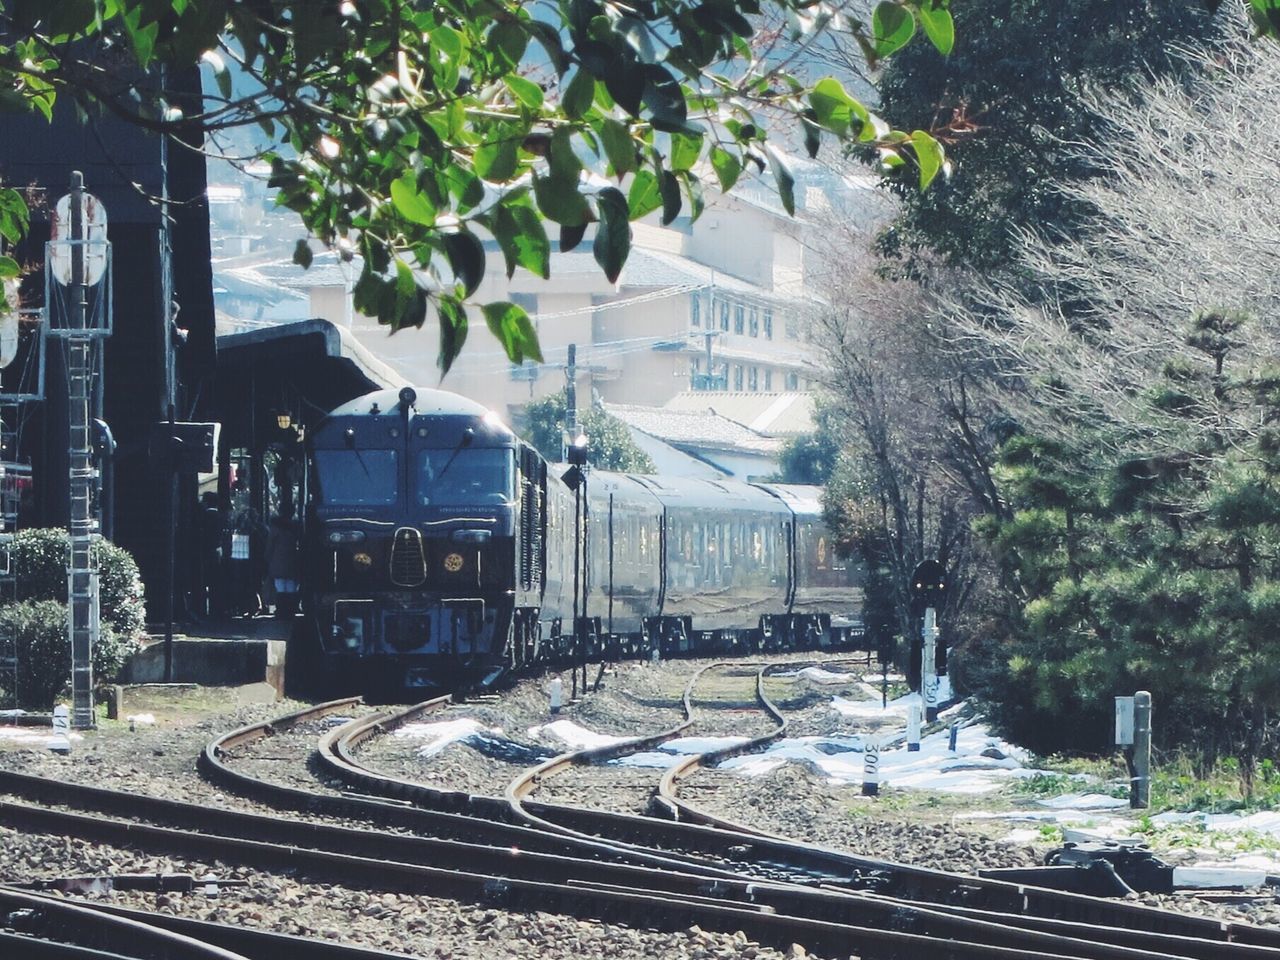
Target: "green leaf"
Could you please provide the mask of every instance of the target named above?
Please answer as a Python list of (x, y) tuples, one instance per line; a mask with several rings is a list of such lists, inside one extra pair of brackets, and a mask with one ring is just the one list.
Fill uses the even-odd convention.
[(765, 150), (775, 181), (780, 199), (786, 212), (794, 217), (795, 211), (794, 186), (796, 181), (783, 156), (771, 145), (766, 145)]
[(917, 11), (923, 29), (937, 50), (945, 56), (950, 54), (954, 46), (955, 36), (954, 20), (946, 5), (949, 0), (924, 0)]
[(521, 104), (530, 110), (535, 111), (542, 107), (544, 96), (542, 88), (536, 83), (518, 75), (513, 74), (503, 78), (505, 84)]
[(922, 190), (927, 189), (945, 162), (945, 156), (942, 146), (929, 134), (922, 130), (916, 130), (911, 134), (910, 141), (914, 150), (920, 170), (920, 186)]
[(526, 312), (521, 307), (509, 302), (501, 301), (483, 305), (481, 309), (490, 330), (502, 344), (511, 363), (523, 363), (526, 358), (542, 362), (542, 357), (536, 334)]
[(313, 254), (309, 242), (305, 239), (299, 239), (296, 244), (293, 256), (293, 261), (304, 269), (308, 269), (313, 261)]
[(482, 242), (473, 234), (465, 230), (454, 233), (446, 234), (443, 239), (446, 254), (455, 277), (463, 284), (466, 296), (470, 296), (482, 281), (485, 271), (485, 254)]
[(916, 27), (915, 18), (909, 9), (891, 0), (882, 0), (875, 8), (872, 18), (873, 36), (877, 55), (883, 57), (889, 55), (905, 46), (914, 34)]
[(701, 215), (705, 207), (701, 180), (693, 172), (682, 172), (677, 176), (682, 180), (690, 202), (690, 219), (695, 222)]
[(505, 21), (495, 25), (486, 38), (486, 46), (494, 53), (500, 64), (508, 70), (514, 70), (519, 64), (524, 55), (530, 37), (518, 23)]
[(556, 129), (552, 137), (548, 159), (551, 178), (573, 186), (576, 190), (583, 168), (581, 162), (573, 148), (572, 139), (573, 132), (570, 128), (563, 126)]
[(413, 172), (408, 170), (391, 183), (390, 191), (393, 204), (398, 212), (406, 219), (414, 223), (427, 226), (435, 225), (436, 209), (429, 199), (419, 191)]
[(0, 279), (11, 279), (20, 276), (21, 271), (19, 265), (15, 259), (6, 255), (0, 255)]
[(674, 76), (662, 66), (651, 64), (646, 68), (645, 82), (642, 99), (644, 104), (649, 109), (652, 127), (657, 130), (675, 132), (684, 130), (687, 122), (687, 105), (683, 90)]
[(509, 127), (492, 130), (490, 140), (476, 149), (474, 157), (475, 172), (484, 180), (495, 183), (501, 183), (509, 181), (518, 169), (519, 163), (518, 147), (523, 138), (518, 136)]
[(1275, 37), (1280, 36), (1280, 0), (1250, 0), (1250, 17), (1257, 28), (1260, 36), (1268, 36)]
[(703, 138), (702, 134), (686, 134), (676, 133), (671, 136), (672, 143), (670, 165), (673, 171), (686, 171), (691, 169), (697, 161), (701, 153)]
[(719, 181), (722, 191), (726, 192), (732, 189), (741, 174), (741, 165), (740, 160), (718, 145), (713, 147), (710, 153), (710, 161), (713, 169)]
[(605, 118), (598, 131), (614, 175), (620, 177), (636, 168), (636, 148), (627, 126), (612, 118)]
[(678, 217), (682, 206), (682, 200), (679, 182), (676, 175), (664, 169), (659, 175), (658, 180), (659, 191), (661, 196), (663, 213), (660, 221), (663, 226), (668, 225)]
[(629, 219), (629, 208), (627, 200), (620, 191), (613, 187), (606, 187), (597, 194), (597, 205), (599, 220), (593, 245), (593, 256), (611, 283), (616, 282), (626, 261), (631, 245), (631, 229)]
[(863, 105), (848, 94), (838, 80), (829, 77), (818, 82), (810, 93), (809, 100), (819, 124), (843, 139), (852, 132), (856, 135), (868, 121), (869, 113)]
[(806, 111), (801, 120), (803, 139), (807, 154), (812, 159), (817, 157), (821, 143), (821, 128), (812, 115), (815, 112), (811, 109)]
[(545, 227), (535, 211), (526, 202), (516, 204), (502, 204), (495, 209), (491, 230), (503, 253), (509, 279), (517, 266), (521, 266), (532, 273), (545, 279), (549, 278), (550, 244)]
[(631, 183), (628, 195), (628, 202), (631, 220), (639, 219), (661, 207), (663, 202), (656, 175), (648, 169), (644, 169), (637, 172)]
[(546, 218), (566, 226), (578, 226), (586, 224), (591, 218), (590, 209), (584, 197), (580, 194), (577, 182), (570, 182), (556, 177), (540, 177), (534, 176), (534, 191), (539, 209)]
[(560, 248), (561, 252), (568, 252), (576, 248), (581, 242), (585, 235), (587, 224), (583, 224), (578, 226), (564, 226), (560, 227)]
[(407, 299), (411, 296), (417, 288), (417, 284), (411, 268), (405, 261), (397, 257), (394, 262), (396, 276), (395, 281), (395, 291), (398, 296)]
[(441, 378), (447, 375), (454, 361), (461, 351), (468, 335), (468, 321), (465, 309), (460, 303), (452, 298), (442, 297), (437, 304), (437, 310), (440, 328), (440, 342), (438, 365), (441, 369)]
[(595, 78), (585, 69), (579, 69), (566, 87), (562, 96), (562, 107), (566, 116), (571, 119), (581, 119), (590, 109), (594, 100), (595, 88)]

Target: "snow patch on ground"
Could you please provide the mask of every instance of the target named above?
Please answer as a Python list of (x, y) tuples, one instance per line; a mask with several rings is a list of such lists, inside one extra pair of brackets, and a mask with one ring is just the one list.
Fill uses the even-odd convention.
[(570, 720), (564, 719), (528, 728), (528, 735), (535, 740), (552, 740), (560, 742), (571, 750), (589, 749), (614, 745), (628, 738), (613, 736), (597, 733)]
[(410, 723), (397, 728), (393, 732), (393, 736), (404, 739), (423, 740), (422, 744), (416, 751), (418, 755), (427, 758), (437, 755), (452, 743), (465, 742), (482, 734), (486, 736), (501, 736), (502, 730), (495, 728), (486, 727), (470, 717), (450, 720), (425, 723)]
[[(14, 743), (39, 747), (47, 747), (53, 738), (49, 728), (38, 727), (0, 726), (0, 739)], [(83, 735), (76, 732), (71, 732), (66, 736), (71, 742), (83, 740)]]

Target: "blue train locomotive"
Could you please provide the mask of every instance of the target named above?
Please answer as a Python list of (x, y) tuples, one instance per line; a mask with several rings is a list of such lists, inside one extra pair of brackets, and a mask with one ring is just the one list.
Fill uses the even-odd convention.
[(545, 460), (480, 405), (447, 391), (408, 388), (367, 394), (336, 409), (309, 433), (307, 508), (304, 532), (303, 612), (289, 645), (290, 675), (309, 685), (350, 691), (448, 689), (485, 684), (536, 663), (588, 657), (733, 651), (849, 644), (861, 636), (862, 577), (856, 566), (837, 557), (822, 520), (817, 488), (590, 472), (587, 480)]

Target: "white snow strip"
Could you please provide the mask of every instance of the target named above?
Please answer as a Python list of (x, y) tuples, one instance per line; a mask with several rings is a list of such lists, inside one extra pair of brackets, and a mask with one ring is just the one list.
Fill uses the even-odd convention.
[[(53, 738), (48, 728), (36, 727), (0, 726), (0, 739), (26, 745), (46, 747)], [(68, 740), (75, 741), (84, 739), (82, 734), (72, 731), (67, 736)]]
[(155, 725), (157, 721), (154, 715), (149, 713), (144, 714), (128, 715), (125, 719), (132, 724), (145, 726)]
[(628, 738), (606, 735), (594, 732), (570, 720), (565, 719), (528, 728), (528, 734), (531, 738), (543, 740), (548, 739), (558, 740), (572, 750), (579, 750), (607, 746), (618, 743)]
[(1085, 793), (1081, 794), (1067, 794), (1052, 798), (1036, 801), (1041, 805), (1056, 810), (1103, 810), (1128, 808), (1129, 800), (1125, 798), (1118, 798), (1095, 793)]
[(888, 706), (882, 706), (882, 698), (868, 685), (863, 684), (867, 693), (871, 695), (869, 699), (857, 701), (838, 696), (833, 697), (831, 705), (834, 710), (843, 716), (852, 718), (905, 717), (910, 703), (918, 698), (913, 694), (889, 701)]
[(818, 667), (808, 666), (795, 671), (780, 672), (773, 675), (779, 677), (805, 679), (818, 684), (841, 684), (848, 683), (857, 679), (857, 675), (852, 673), (831, 671)]
[(1245, 889), (1266, 884), (1267, 871), (1230, 868), (1189, 867), (1175, 867), (1173, 871), (1173, 884), (1175, 888), (1222, 888)]
[(451, 720), (428, 723), (411, 723), (397, 728), (392, 732), (395, 737), (425, 741), (417, 750), (418, 756), (429, 757), (437, 755), (452, 743), (461, 742), (478, 735), (501, 736), (501, 730), (485, 727), (472, 718), (460, 718)]

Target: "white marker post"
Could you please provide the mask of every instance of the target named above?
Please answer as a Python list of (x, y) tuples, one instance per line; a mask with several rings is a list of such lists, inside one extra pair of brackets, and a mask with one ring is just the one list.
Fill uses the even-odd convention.
[(52, 720), (53, 735), (48, 743), (48, 747), (51, 752), (62, 754), (69, 754), (71, 750), (69, 735), (70, 729), (70, 710), (66, 704), (58, 704), (53, 707)]
[(935, 608), (927, 607), (924, 614), (922, 668), (922, 690), (925, 706), (925, 722), (933, 722), (938, 718), (938, 678), (936, 674), (936, 641), (938, 633)]
[(1133, 809), (1144, 809), (1150, 806), (1150, 781), (1152, 722), (1152, 695), (1146, 691), (1138, 691), (1134, 698), (1134, 721), (1133, 778), (1130, 804)]
[(880, 745), (878, 738), (864, 738), (863, 742), (864, 760), (864, 771), (862, 789), (862, 796), (878, 796), (880, 779), (879, 773)]
[(914, 700), (908, 707), (907, 732), (907, 752), (920, 752), (922, 705)]
[(556, 677), (551, 680), (549, 685), (550, 713), (554, 715), (559, 713), (561, 709), (563, 700), (563, 683), (561, 678)]

